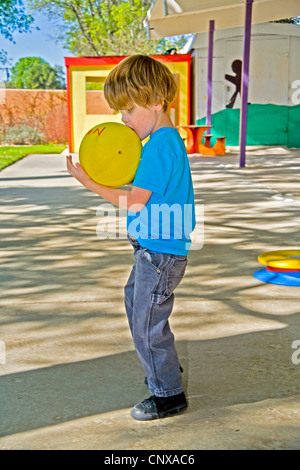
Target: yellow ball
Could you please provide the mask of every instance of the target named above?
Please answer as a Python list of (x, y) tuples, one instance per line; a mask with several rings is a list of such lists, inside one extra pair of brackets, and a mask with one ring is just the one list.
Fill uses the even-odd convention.
[(81, 142), (79, 150), (79, 162), (86, 173), (96, 182), (103, 185), (111, 187), (119, 187), (133, 181), (140, 159), (142, 147), (141, 141), (136, 133), (130, 128), (120, 123), (110, 122), (106, 122), (95, 126), (86, 133)]

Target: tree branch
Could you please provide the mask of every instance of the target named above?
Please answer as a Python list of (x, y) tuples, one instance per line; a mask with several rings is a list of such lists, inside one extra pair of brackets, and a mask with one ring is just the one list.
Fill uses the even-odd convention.
[(99, 52), (92, 39), (87, 28), (86, 28), (84, 24), (84, 19), (82, 22), (83, 16), (81, 12), (82, 11), (79, 12), (74, 4), (70, 5), (71, 10), (73, 11), (76, 17), (80, 28), (85, 38), (88, 42), (92, 49), (93, 49), (97, 56), (100, 56)]

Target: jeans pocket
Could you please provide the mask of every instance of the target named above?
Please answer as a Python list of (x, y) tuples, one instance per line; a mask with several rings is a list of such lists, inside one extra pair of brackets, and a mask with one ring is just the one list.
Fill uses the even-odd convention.
[(179, 284), (181, 281), (184, 275), (186, 269), (187, 263), (187, 258), (185, 257), (174, 257), (174, 262), (172, 266), (168, 269), (167, 288), (168, 292), (172, 293)]
[(160, 271), (158, 268), (157, 272), (159, 272), (159, 280), (154, 291), (151, 296), (152, 302), (156, 304), (162, 304), (172, 296), (174, 290), (178, 286), (184, 275), (187, 263), (187, 257), (179, 257), (172, 255), (169, 258), (168, 262)]
[(159, 273), (163, 270), (170, 264), (170, 259), (169, 261), (170, 255), (168, 254), (158, 252), (154, 252), (147, 249), (143, 249), (142, 254), (144, 257), (148, 262), (153, 269), (158, 273)]

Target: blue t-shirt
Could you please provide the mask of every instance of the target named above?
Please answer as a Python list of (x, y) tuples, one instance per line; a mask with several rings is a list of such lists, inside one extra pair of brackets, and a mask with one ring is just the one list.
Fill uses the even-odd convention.
[(165, 127), (159, 129), (150, 135), (150, 139), (143, 147), (140, 162), (132, 185), (152, 191), (151, 197), (141, 211), (136, 213), (128, 211), (127, 216), (127, 227), (128, 233), (136, 238), (141, 246), (153, 251), (186, 256), (191, 246), (190, 235), (195, 226), (194, 194), (189, 163), (184, 143), (176, 129)]

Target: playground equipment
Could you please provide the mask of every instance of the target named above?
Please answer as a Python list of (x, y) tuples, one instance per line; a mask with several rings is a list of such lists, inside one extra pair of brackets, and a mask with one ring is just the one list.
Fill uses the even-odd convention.
[(267, 266), (267, 267), (257, 271), (253, 274), (256, 279), (267, 283), (290, 286), (300, 286), (300, 250), (294, 249), (290, 250), (281, 250), (266, 252), (257, 257), (259, 262)]

